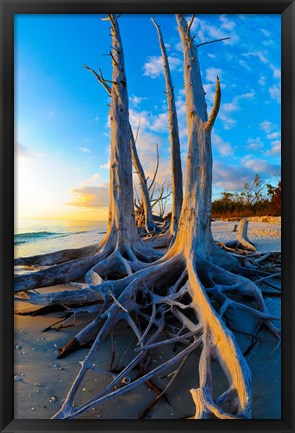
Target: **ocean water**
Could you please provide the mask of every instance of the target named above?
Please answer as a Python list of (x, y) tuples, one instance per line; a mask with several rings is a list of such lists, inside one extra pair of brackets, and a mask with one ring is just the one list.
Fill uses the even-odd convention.
[(107, 225), (106, 221), (74, 221), (34, 220), (30, 220), (26, 219), (18, 222), (15, 228), (14, 241), (14, 253), (15, 257), (24, 257), (38, 254), (42, 254), (68, 248), (75, 248), (93, 244), (100, 241), (103, 237), (106, 231)]

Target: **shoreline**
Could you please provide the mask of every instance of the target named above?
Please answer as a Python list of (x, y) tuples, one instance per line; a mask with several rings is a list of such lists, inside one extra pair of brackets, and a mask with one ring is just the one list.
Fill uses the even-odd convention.
[[(81, 329), (84, 317), (77, 318), (77, 326), (64, 328), (58, 332), (54, 331), (41, 332), (47, 327), (58, 321), (66, 313), (60, 312), (35, 317), (15, 315), (15, 419), (50, 419), (60, 407), (73, 380), (88, 349), (83, 349), (60, 360), (56, 359), (59, 349)], [(277, 343), (272, 336), (261, 330), (255, 347), (246, 358), (252, 372), (253, 392), (253, 419), (281, 419), (280, 405), (281, 394), (280, 381), (280, 347), (272, 354)], [(180, 376), (171, 387), (167, 394), (168, 403), (163, 398), (148, 414), (147, 419), (183, 419), (194, 415), (194, 405), (189, 390), (196, 385), (196, 377), (191, 381), (191, 372), (197, 369), (199, 355), (193, 354), (189, 359)], [(143, 410), (148, 407), (157, 394), (145, 384), (136, 389), (99, 407), (89, 411), (80, 418), (86, 419), (136, 419)], [(279, 224), (254, 221), (249, 223), (249, 237), (260, 251), (280, 251), (280, 228)], [(114, 332), (114, 342), (116, 355), (115, 364), (124, 364), (124, 358), (129, 354), (125, 352), (132, 342), (130, 329), (123, 323), (119, 323)], [(234, 225), (232, 221), (216, 221), (212, 225), (214, 239), (225, 241), (235, 239)], [(102, 368), (109, 369), (112, 356), (111, 339), (107, 336), (95, 362)], [(104, 376), (96, 376), (91, 372), (86, 379), (81, 398), (89, 399), (93, 391), (108, 379)], [(267, 297), (265, 301), (271, 314), (280, 316), (281, 301), (280, 297)], [(169, 346), (159, 347), (151, 367), (158, 366), (173, 349)], [(238, 333), (234, 333), (242, 352), (249, 346), (249, 339)], [(30, 304), (16, 301), (14, 311), (33, 309), (37, 307)], [(39, 290), (41, 292), (70, 290), (70, 286), (61, 285)], [(224, 385), (222, 377), (219, 383), (215, 383), (216, 389)], [(159, 380), (156, 385), (163, 389), (163, 381)], [(260, 287), (268, 291), (269, 287), (262, 283)], [(242, 327), (245, 319), (238, 320)]]

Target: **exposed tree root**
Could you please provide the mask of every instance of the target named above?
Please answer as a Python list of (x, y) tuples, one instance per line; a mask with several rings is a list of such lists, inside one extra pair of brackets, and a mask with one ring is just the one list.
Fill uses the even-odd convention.
[[(67, 262), (55, 265), (40, 271), (15, 276), (14, 293), (31, 290), (37, 288), (78, 281), (85, 277), (85, 282), (91, 284), (97, 284), (105, 280), (110, 279), (114, 280), (122, 278), (143, 267), (147, 264), (159, 258), (162, 254), (151, 247), (142, 243), (139, 239), (133, 242), (129, 240), (118, 242), (118, 236), (113, 235), (102, 241), (100, 252), (93, 255), (82, 258), (71, 260)], [(44, 254), (44, 261), (46, 261), (48, 255)], [(42, 256), (36, 256), (40, 262)], [(52, 257), (49, 253), (51, 262)], [(31, 259), (27, 258), (28, 262)]]
[(168, 227), (167, 229), (163, 230), (158, 234), (155, 234), (149, 238), (146, 238), (145, 243), (146, 241), (146, 244), (153, 248), (157, 249), (158, 248), (168, 248), (171, 243), (173, 239), (173, 234), (172, 236), (171, 232)]
[[(96, 286), (85, 284), (83, 289), (73, 291), (77, 293), (89, 290), (99, 294), (104, 300), (103, 304), (92, 305), (93, 311), (100, 308), (100, 312), (95, 319), (83, 329), (62, 349), (59, 359), (74, 351), (94, 342), (71, 388), (61, 409), (54, 418), (75, 418), (92, 408), (128, 391), (160, 374), (173, 370), (178, 373), (189, 354), (196, 350), (201, 350), (199, 365), (199, 375), (196, 371), (195, 383), (199, 380), (198, 387), (191, 390), (196, 409), (195, 418), (217, 417), (222, 419), (249, 418), (251, 413), (251, 373), (233, 335), (226, 325), (227, 319), (232, 311), (245, 312), (253, 317), (253, 321), (264, 325), (274, 335), (279, 338), (279, 332), (271, 321), (279, 318), (269, 315), (260, 291), (254, 283), (241, 276), (226, 270), (223, 265), (224, 257), (217, 261), (215, 254), (206, 258), (192, 253), (180, 252), (173, 255), (169, 254), (146, 268), (119, 280), (104, 281)], [(134, 332), (139, 344), (132, 360), (121, 372), (114, 375), (108, 385), (87, 402), (78, 407), (74, 405), (76, 395), (88, 369), (96, 370), (91, 361), (105, 338), (120, 320), (125, 320)], [(130, 377), (130, 373), (139, 366), (158, 345), (172, 344), (180, 342), (185, 345), (184, 349), (156, 368), (133, 380), (122, 382), (125, 377)], [(213, 398), (212, 361), (218, 362), (228, 379), (228, 389), (221, 396)], [(250, 297), (257, 307), (246, 305), (242, 299)], [(47, 295), (32, 294), (35, 303), (40, 296), (43, 304)], [(223, 406), (226, 402), (230, 402), (230, 412), (224, 412)], [(156, 398), (155, 404), (167, 389), (163, 389)], [(163, 332), (168, 333), (169, 338), (163, 341)], [(67, 303), (67, 299), (62, 300), (59, 293), (59, 303)], [(235, 300), (231, 296), (238, 297), (240, 301)], [(239, 332), (239, 322), (235, 326)], [(96, 373), (103, 374), (101, 370)]]
[(50, 266), (55, 265), (77, 259), (93, 255), (99, 252), (100, 248), (99, 244), (95, 244), (89, 246), (73, 249), (67, 249), (45, 254), (32, 256), (28, 257), (21, 257), (14, 259), (14, 265), (37, 266)]
[[(74, 336), (60, 351), (60, 358), (82, 347), (91, 347), (60, 409), (53, 419), (70, 419), (78, 417), (93, 408), (127, 392), (144, 383), (153, 383), (156, 378), (165, 374), (179, 375), (185, 361), (194, 351), (200, 360), (192, 378), (191, 394), (195, 405), (195, 418), (245, 419), (251, 417), (252, 392), (251, 372), (230, 328), (256, 337), (257, 329), (263, 326), (279, 340), (280, 332), (272, 321), (280, 319), (269, 314), (261, 292), (254, 282), (244, 277), (259, 275), (263, 282), (269, 274), (259, 269), (261, 263), (248, 263), (233, 256), (215, 245), (211, 231), (212, 158), (211, 133), (219, 108), (221, 93), (218, 76), (216, 83), (216, 92), (212, 113), (208, 116), (196, 47), (190, 32), (194, 17), (187, 23), (183, 15), (176, 16), (184, 54), (184, 70), (188, 135), (188, 151), (186, 165), (185, 193), (176, 237), (166, 255), (160, 258), (148, 244), (140, 241), (134, 222), (132, 191), (132, 173), (129, 143), (130, 126), (128, 116), (128, 99), (122, 46), (116, 17), (110, 14), (113, 50), (111, 55), (113, 62), (111, 114), (111, 194), (109, 231), (95, 254), (56, 265), (48, 269), (28, 275), (16, 277), (16, 292), (25, 291), (17, 298), (38, 305), (63, 305), (69, 313), (58, 325), (67, 326), (77, 313), (85, 308), (97, 313), (96, 317)], [(132, 357), (120, 372), (111, 372), (97, 367), (93, 361), (104, 340), (120, 321), (126, 321), (137, 339), (137, 347), (133, 350)], [(86, 373), (91, 372), (109, 377), (109, 383), (88, 400), (77, 403)], [(133, 379), (132, 372), (144, 364), (159, 346), (180, 344), (168, 360), (153, 368), (149, 365), (144, 374)], [(31, 291), (37, 287), (81, 279), (85, 276), (85, 283), (76, 283), (73, 291), (39, 294)], [(227, 378), (226, 391), (215, 390), (213, 363), (217, 363)], [(256, 250), (247, 238), (245, 222), (238, 238), (238, 248)], [(166, 393), (168, 385), (157, 396)]]

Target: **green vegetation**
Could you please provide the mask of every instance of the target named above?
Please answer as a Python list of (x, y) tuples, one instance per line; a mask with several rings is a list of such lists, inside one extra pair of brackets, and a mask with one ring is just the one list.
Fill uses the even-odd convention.
[(242, 191), (233, 193), (229, 192), (223, 192), (220, 199), (216, 200), (212, 203), (212, 218), (218, 218), (245, 217), (256, 216), (281, 216), (281, 181), (278, 182), (277, 186), (273, 186), (263, 181), (257, 173), (252, 184), (245, 183), (243, 187)]

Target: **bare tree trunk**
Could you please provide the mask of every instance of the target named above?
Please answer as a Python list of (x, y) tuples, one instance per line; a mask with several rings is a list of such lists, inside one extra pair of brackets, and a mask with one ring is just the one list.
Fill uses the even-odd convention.
[[(139, 178), (141, 192), (142, 194), (142, 200), (144, 208), (145, 222), (145, 226), (147, 231), (153, 231), (157, 228), (153, 219), (152, 212), (145, 174), (138, 156), (136, 145), (132, 128), (129, 121), (130, 135), (130, 142), (132, 158), (132, 161)], [(88, 66), (84, 65), (85, 68), (93, 73), (96, 78), (105, 89), (111, 98), (113, 95), (111, 88), (107, 83), (103, 76), (101, 71), (98, 73)]]
[(239, 223), (238, 231), (237, 236), (237, 240), (235, 241), (231, 241), (226, 243), (226, 247), (239, 249), (246, 250), (254, 252), (256, 252), (256, 249), (253, 244), (249, 239), (247, 234), (248, 228), (248, 221), (246, 218), (242, 218)]
[[(92, 268), (94, 273), (99, 274), (103, 265), (99, 264), (101, 260), (109, 260), (115, 268), (109, 272), (108, 278), (110, 278), (116, 267), (113, 261), (114, 256), (117, 261), (117, 266), (121, 267), (126, 258), (134, 263), (137, 268), (141, 266), (139, 262), (143, 260), (142, 267), (147, 262), (152, 261), (162, 255), (141, 242), (135, 223), (134, 209), (133, 190), (131, 144), (130, 144), (132, 133), (129, 120), (128, 97), (123, 48), (117, 20), (114, 15), (110, 15), (112, 40), (113, 49), (111, 54), (113, 70), (112, 77), (112, 85), (111, 89), (101, 75), (95, 74), (111, 95), (110, 120), (111, 126), (110, 190), (109, 213), (107, 232), (104, 238), (97, 247), (87, 247), (72, 251), (57, 252), (29, 258), (25, 260), (25, 264), (43, 263), (49, 265), (56, 264), (56, 258), (59, 264), (51, 268), (30, 274), (15, 276), (15, 292), (53, 285), (63, 282), (75, 281), (83, 277), (87, 271)], [(15, 264), (23, 264), (22, 259), (18, 259)], [(127, 269), (124, 263), (125, 270), (125, 277), (128, 273)]]
[(170, 137), (172, 185), (172, 214), (170, 230), (171, 234), (174, 238), (177, 232), (178, 224), (181, 211), (183, 196), (182, 169), (181, 165), (180, 146), (178, 124), (177, 114), (175, 102), (174, 87), (172, 81), (169, 63), (167, 54), (160, 27), (152, 17), (152, 20), (157, 30), (163, 63), (166, 86), (166, 93), (168, 105), (168, 121)]
[(124, 242), (131, 240), (137, 240), (137, 233), (134, 216), (133, 184), (132, 173), (132, 164), (130, 140), (129, 106), (127, 90), (127, 82), (125, 72), (123, 47), (116, 18), (110, 16), (111, 21), (112, 43), (113, 47), (112, 54), (112, 64), (113, 68), (112, 79), (112, 86), (110, 114), (111, 129), (110, 190), (110, 199), (112, 220), (109, 229), (117, 232)]
[[(199, 367), (200, 377), (199, 388), (191, 390), (196, 406), (195, 418), (206, 418), (210, 413), (214, 413), (213, 408), (214, 404), (212, 394), (211, 363), (214, 358), (218, 359), (228, 377), (229, 383), (235, 388), (238, 411), (242, 416), (249, 417), (251, 408), (251, 385), (250, 372), (233, 337), (212, 309), (198, 275), (198, 263), (207, 260), (213, 256), (215, 247), (211, 230), (212, 161), (211, 139), (208, 124), (207, 108), (196, 47), (190, 34), (190, 28), (193, 18), (188, 26), (184, 16), (176, 15), (184, 56), (184, 75), (186, 95), (186, 104), (188, 135), (188, 150), (186, 172), (184, 200), (179, 225), (179, 231), (174, 245), (176, 249), (183, 250), (187, 262), (189, 278), (189, 290), (200, 319), (207, 330), (204, 336), (204, 346)], [(219, 349), (218, 353), (210, 347), (209, 341), (219, 341)]]
[(130, 125), (131, 133), (130, 131), (131, 137), (131, 146), (132, 158), (133, 164), (139, 178), (142, 201), (144, 209), (145, 222), (146, 232), (154, 231), (156, 228), (152, 213), (152, 209), (147, 185), (146, 179), (137, 151), (133, 133)]

